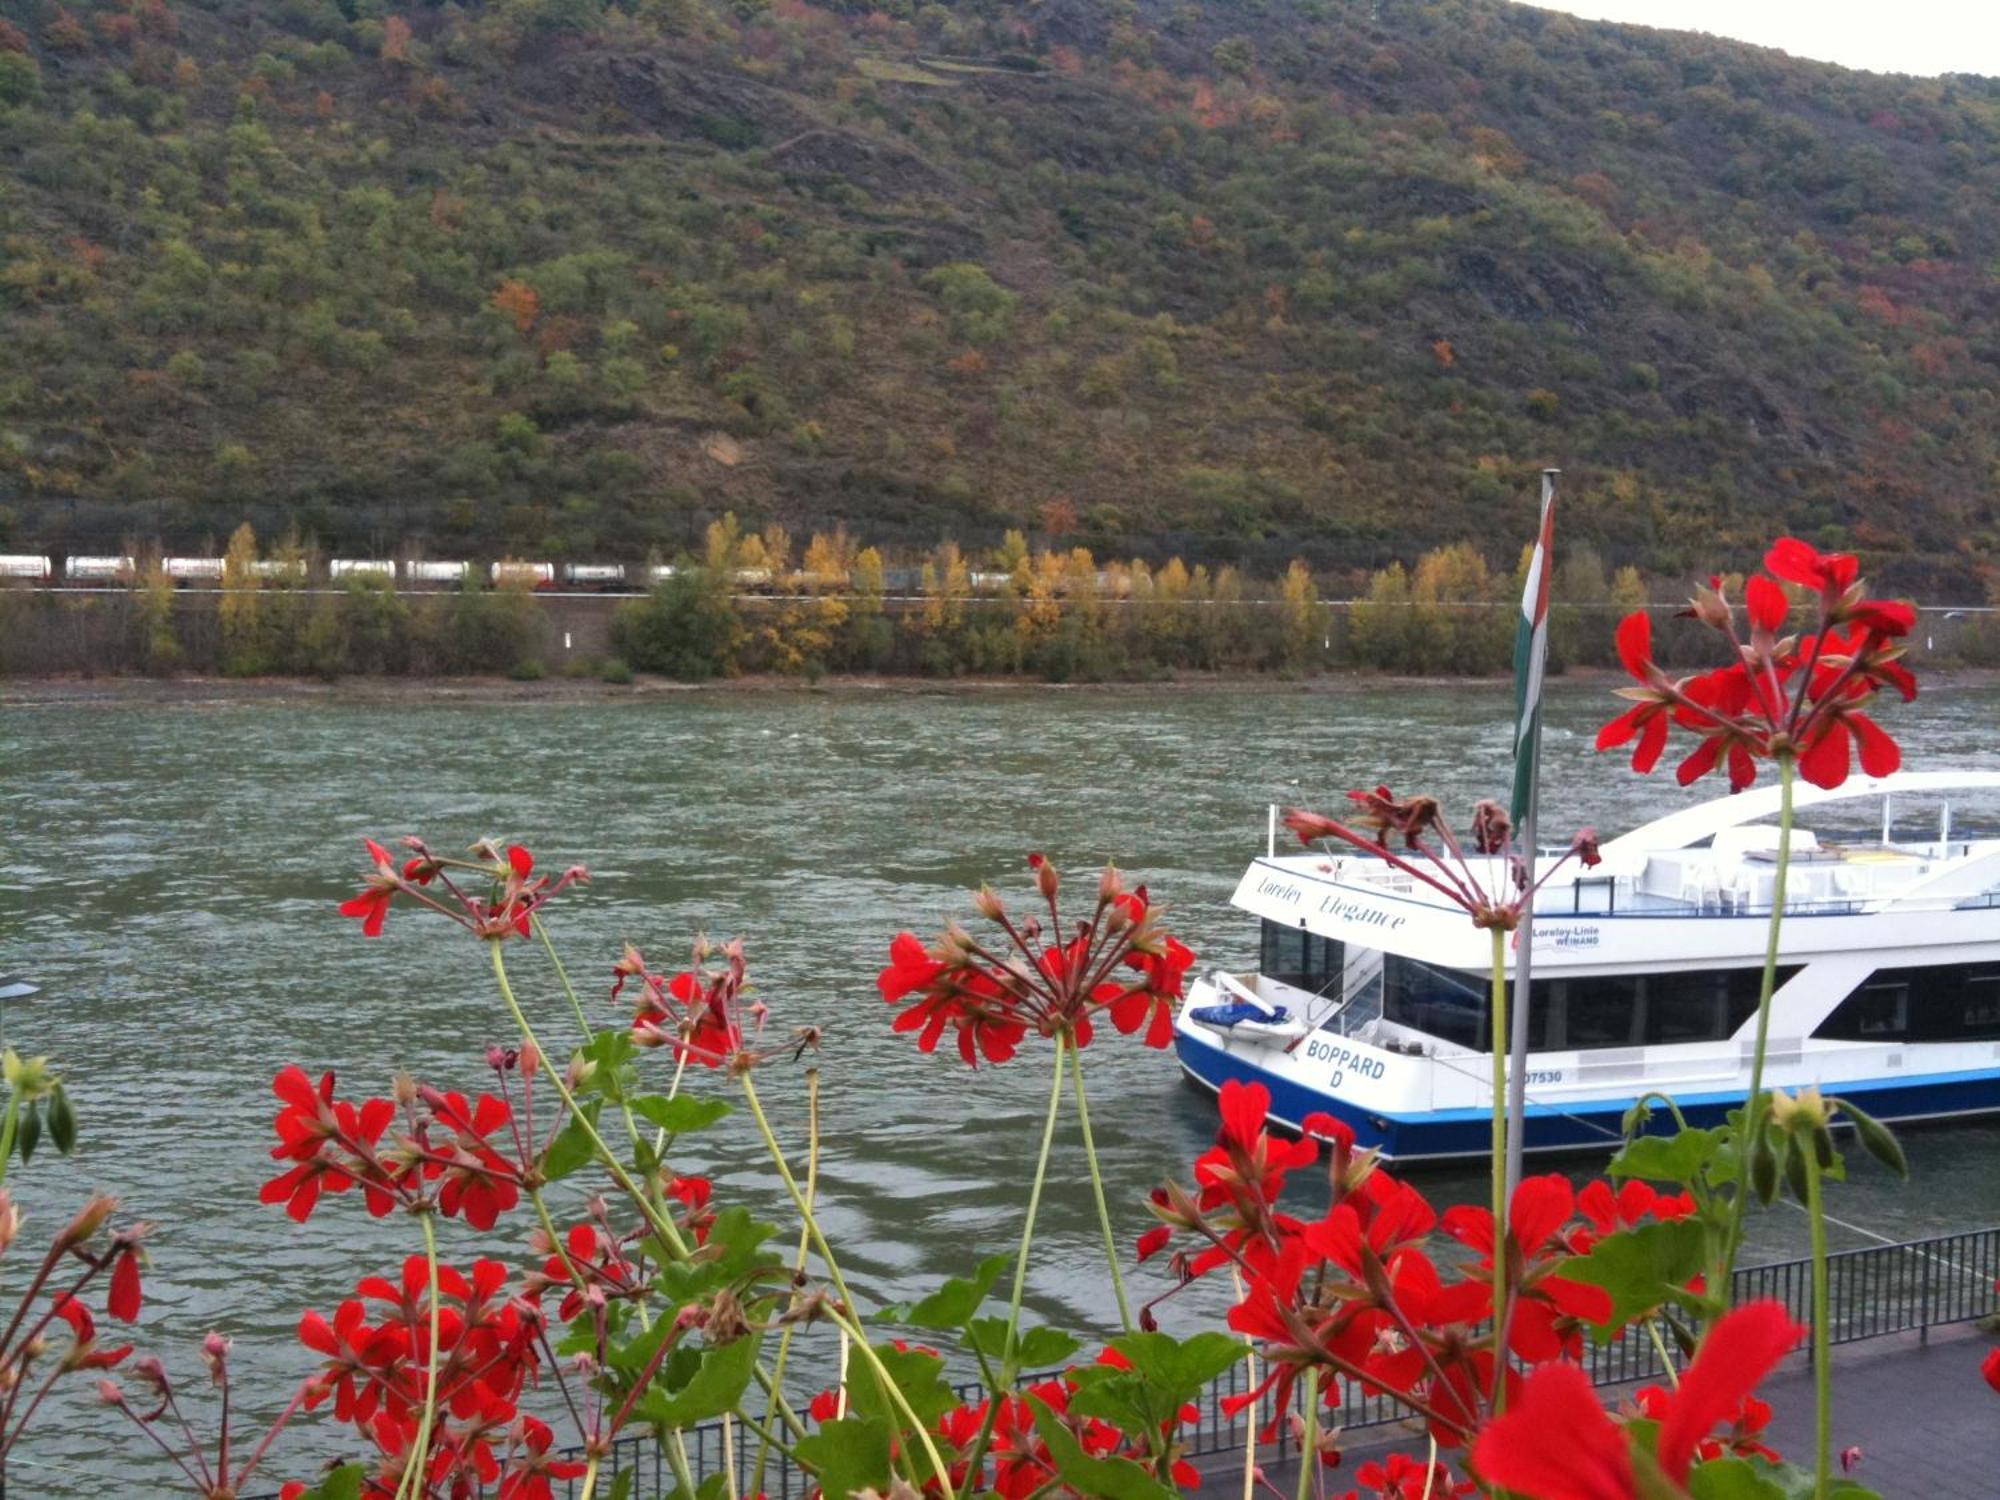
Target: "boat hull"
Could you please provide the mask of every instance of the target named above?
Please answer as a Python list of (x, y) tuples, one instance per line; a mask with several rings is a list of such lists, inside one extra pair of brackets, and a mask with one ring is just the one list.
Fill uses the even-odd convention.
[[(1215, 1093), (1228, 1081), (1261, 1083), (1271, 1092), (1271, 1118), (1296, 1130), (1311, 1113), (1328, 1113), (1353, 1128), (1358, 1146), (1379, 1149), (1386, 1160), (1443, 1161), (1489, 1157), (1491, 1148), (1491, 1116), (1488, 1108), (1443, 1109), (1411, 1114), (1374, 1108), (1297, 1078), (1272, 1061), (1286, 1057), (1263, 1048), (1232, 1050), (1209, 1040), (1199, 1028), (1183, 1024), (1175, 1032), (1176, 1051), (1186, 1078)], [(1892, 1081), (1842, 1080), (1834, 1089), (1880, 1120), (1904, 1122), (2000, 1114), (2000, 1068), (1917, 1075)], [(1624, 1118), (1635, 1100), (1629, 1096), (1528, 1105), (1524, 1149), (1533, 1153), (1611, 1151), (1620, 1143)], [(1690, 1125), (1706, 1127), (1722, 1123), (1728, 1111), (1742, 1104), (1742, 1091), (1675, 1096)], [(1648, 1127), (1658, 1134), (1676, 1129), (1671, 1115), (1655, 1110)], [(1817, 1080), (1771, 1075), (1771, 1088), (1797, 1089)]]

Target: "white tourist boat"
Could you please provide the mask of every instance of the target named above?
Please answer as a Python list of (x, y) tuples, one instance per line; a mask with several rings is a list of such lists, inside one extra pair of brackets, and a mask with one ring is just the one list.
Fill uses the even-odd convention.
[[(1176, 1021), (1176, 1050), (1187, 1076), (1214, 1091), (1230, 1078), (1266, 1084), (1274, 1116), (1295, 1126), (1317, 1110), (1347, 1121), (1361, 1142), (1399, 1160), (1484, 1156), (1490, 1151), (1491, 1061), (1486, 1037), (1491, 945), (1462, 910), (1383, 861), (1351, 851), (1277, 853), (1275, 810), (1269, 851), (1246, 870), (1232, 902), (1263, 922), (1257, 972), (1209, 972), (1193, 985)], [(1832, 792), (1800, 784), (1765, 1083), (1787, 1090), (1814, 1083), (1890, 1121), (2000, 1113), (2000, 837), (1954, 834), (1953, 803), (2000, 804), (2000, 773), (1931, 772), (1852, 780)], [(1695, 1124), (1716, 1123), (1748, 1090), (1756, 1008), (1776, 870), (1778, 789), (1768, 787), (1687, 807), (1603, 845), (1595, 868), (1566, 863), (1537, 894), (1533, 925), (1526, 1149), (1547, 1150), (1612, 1145), (1635, 1098), (1670, 1093)], [(1497, 890), (1498, 860), (1468, 861)]]

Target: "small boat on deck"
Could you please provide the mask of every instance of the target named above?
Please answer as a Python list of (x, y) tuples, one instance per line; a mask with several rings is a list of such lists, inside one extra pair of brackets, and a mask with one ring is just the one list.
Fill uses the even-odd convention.
[[(1277, 853), (1275, 809), (1269, 848), (1243, 874), (1232, 903), (1261, 922), (1260, 962), (1253, 973), (1208, 972), (1193, 984), (1176, 1020), (1175, 1046), (1185, 1075), (1212, 1091), (1233, 1079), (1266, 1084), (1274, 1117), (1295, 1127), (1322, 1110), (1352, 1125), (1359, 1143), (1398, 1161), (1485, 1157), (1491, 1148), (1490, 939), (1457, 907), (1384, 861), (1355, 853)], [(2000, 837), (1955, 832), (1953, 803), (2000, 807), (2000, 773), (1924, 772), (1797, 789), (1791, 859), (1765, 1073), (1767, 1088), (1822, 1087), (1891, 1122), (2000, 1113)], [(1778, 847), (1779, 790), (1769, 787), (1686, 807), (1603, 845), (1598, 866), (1563, 865), (1538, 892), (1533, 915), (1525, 1149), (1535, 1151), (1612, 1147), (1632, 1103), (1649, 1092), (1671, 1094), (1693, 1124), (1715, 1124), (1747, 1095)], [(1473, 856), (1468, 863), (1496, 891), (1505, 877), (1499, 861)], [(1920, 805), (1926, 828), (1914, 838), (1897, 835)], [(1870, 798), (1882, 814), (1857, 831)]]

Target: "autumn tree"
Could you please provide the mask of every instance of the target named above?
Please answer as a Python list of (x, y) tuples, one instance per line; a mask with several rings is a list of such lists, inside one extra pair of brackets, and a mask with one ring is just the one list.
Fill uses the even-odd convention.
[(1303, 560), (1294, 558), (1280, 584), (1280, 664), (1288, 671), (1308, 671), (1320, 658), (1327, 632), (1327, 610), (1320, 600), (1311, 569)]
[(259, 606), (262, 578), (258, 569), (259, 551), (254, 529), (247, 520), (238, 526), (230, 539), (223, 563), (222, 595), (218, 606), (222, 671), (231, 676), (251, 676), (270, 669)]

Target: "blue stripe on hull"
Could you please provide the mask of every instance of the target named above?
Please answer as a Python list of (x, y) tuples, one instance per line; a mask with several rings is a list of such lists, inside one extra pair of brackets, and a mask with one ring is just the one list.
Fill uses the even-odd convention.
[[(1398, 1160), (1486, 1157), (1491, 1149), (1490, 1115), (1485, 1110), (1453, 1110), (1415, 1116), (1370, 1114), (1351, 1103), (1261, 1069), (1255, 1062), (1176, 1030), (1175, 1048), (1186, 1075), (1215, 1092), (1228, 1080), (1263, 1083), (1272, 1094), (1271, 1115), (1294, 1128), (1310, 1113), (1327, 1112), (1351, 1126), (1361, 1147), (1380, 1147), (1387, 1158)], [(2000, 1070), (1967, 1073), (1918, 1075), (1904, 1080), (1843, 1082), (1834, 1087), (1881, 1120), (1896, 1121), (1949, 1118), (2000, 1112)], [(1617, 1146), (1630, 1098), (1562, 1106), (1529, 1105), (1525, 1149), (1532, 1151), (1608, 1150)], [(1691, 1125), (1705, 1127), (1722, 1123), (1728, 1111), (1741, 1103), (1741, 1095), (1705, 1094), (1677, 1100)], [(1655, 1133), (1672, 1133), (1672, 1116), (1655, 1110), (1650, 1127)]]

